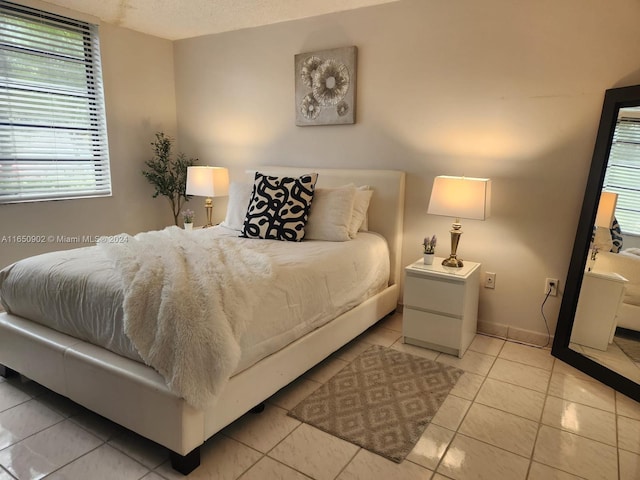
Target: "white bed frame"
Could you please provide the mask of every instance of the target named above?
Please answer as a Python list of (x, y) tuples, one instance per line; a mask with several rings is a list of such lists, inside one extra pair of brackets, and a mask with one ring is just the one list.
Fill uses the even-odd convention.
[(217, 432), (262, 402), (397, 308), (399, 294), (400, 260), (404, 210), (405, 172), (382, 170), (343, 170), (281, 167), (263, 167), (259, 171), (270, 174), (300, 175), (312, 171), (319, 172), (317, 187), (329, 187), (347, 184), (370, 185), (374, 191), (369, 210), (369, 229), (383, 235), (387, 240), (391, 254), (391, 276), (388, 288), (349, 311), (232, 377), (216, 404), (204, 410), (195, 409), (169, 391), (162, 377), (153, 369), (104, 349), (11, 314), (0, 313), (0, 363), (4, 374), (18, 372), (58, 393), (119, 424), (168, 448), (171, 452), (172, 467), (186, 475), (200, 464), (200, 445)]

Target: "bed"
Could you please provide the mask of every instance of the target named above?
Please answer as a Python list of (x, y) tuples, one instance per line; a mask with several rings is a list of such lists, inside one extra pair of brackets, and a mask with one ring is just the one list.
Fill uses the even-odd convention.
[(170, 389), (164, 379), (157, 371), (114, 347), (110, 350), (11, 313), (0, 313), (0, 361), (6, 373), (18, 372), (101, 415), (170, 449), (173, 468), (186, 475), (200, 464), (200, 447), (208, 438), (259, 404), (391, 312), (395, 310), (398, 304), (405, 176), (403, 172), (379, 170), (344, 170), (279, 167), (264, 167), (259, 171), (269, 175), (299, 176), (312, 171), (318, 173), (316, 188), (340, 187), (346, 184), (367, 185), (373, 191), (367, 215), (369, 233), (357, 237), (383, 236), (389, 249), (388, 281), (371, 296), (365, 294), (356, 304), (334, 311), (335, 318), (325, 319), (320, 326), (308, 325), (297, 338), (282, 340), (275, 351), (262, 351), (250, 359), (244, 357), (216, 396), (216, 402), (197, 408)]

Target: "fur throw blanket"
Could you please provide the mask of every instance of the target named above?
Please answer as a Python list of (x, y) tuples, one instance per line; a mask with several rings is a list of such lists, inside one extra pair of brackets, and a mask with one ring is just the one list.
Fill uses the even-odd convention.
[(118, 243), (98, 242), (99, 246), (112, 258), (123, 282), (124, 302), (123, 306), (125, 331), (143, 360), (162, 375), (171, 391), (197, 408), (213, 402), (238, 364), (241, 355), (239, 340), (244, 333), (246, 321), (253, 312), (253, 306), (266, 293), (271, 274), (271, 262), (267, 256), (247, 248), (233, 238), (213, 238), (204, 232), (187, 232), (176, 227), (169, 227), (164, 230), (141, 233), (135, 236), (124, 236), (125, 241)]

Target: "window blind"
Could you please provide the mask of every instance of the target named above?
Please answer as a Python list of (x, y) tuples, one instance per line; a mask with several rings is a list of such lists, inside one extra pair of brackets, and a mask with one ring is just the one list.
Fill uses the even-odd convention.
[(97, 26), (3, 1), (0, 4), (0, 203), (111, 195), (107, 134)]
[(604, 182), (603, 190), (619, 194), (615, 214), (623, 233), (640, 235), (640, 118), (619, 117), (617, 121)]

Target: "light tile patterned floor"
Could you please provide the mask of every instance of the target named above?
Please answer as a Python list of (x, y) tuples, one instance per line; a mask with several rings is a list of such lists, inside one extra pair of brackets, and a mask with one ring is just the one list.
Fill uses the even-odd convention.
[(635, 362), (628, 356), (624, 352), (617, 344), (615, 340), (607, 346), (607, 350), (603, 351), (574, 343), (570, 343), (570, 347), (574, 350), (581, 353), (597, 362), (602, 364), (613, 370), (634, 381), (640, 384), (640, 363)]
[[(401, 315), (392, 315), (270, 399), (263, 414), (247, 414), (208, 441), (202, 448), (202, 464), (188, 478), (224, 480), (316, 479), (320, 480), (431, 479), (551, 480), (600, 479), (623, 480), (640, 479), (640, 405), (550, 356), (549, 351), (479, 335), (462, 359), (401, 343)], [(466, 370), (407, 459), (399, 465), (286, 416), (287, 412), (371, 344), (380, 344), (456, 366)], [(184, 478), (169, 468), (168, 451), (25, 379), (0, 380), (0, 480), (38, 478), (96, 480), (170, 480)]]

